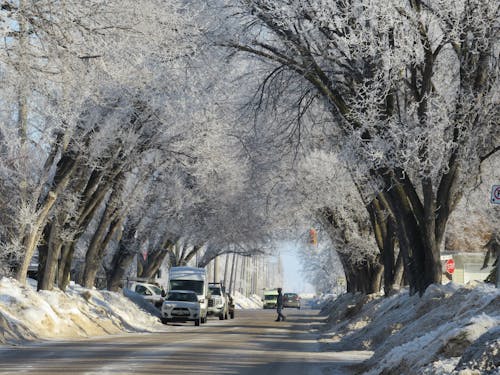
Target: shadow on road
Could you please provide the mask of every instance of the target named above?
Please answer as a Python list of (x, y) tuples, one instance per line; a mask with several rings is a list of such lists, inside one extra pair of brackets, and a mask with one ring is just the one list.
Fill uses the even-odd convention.
[(317, 327), (324, 325), (324, 318), (311, 311), (287, 312), (287, 321), (275, 322), (275, 311), (239, 311), (237, 319), (228, 321), (210, 320), (199, 328), (190, 324), (167, 326), (165, 332), (153, 334), (135, 334), (97, 338), (89, 340), (58, 342), (48, 342), (0, 350), (0, 374), (10, 374), (19, 373), (44, 375), (51, 374), (172, 374), (192, 375), (197, 374), (254, 374), (291, 375), (354, 374), (349, 367), (367, 358), (354, 352), (322, 352), (317, 339), (319, 333)]

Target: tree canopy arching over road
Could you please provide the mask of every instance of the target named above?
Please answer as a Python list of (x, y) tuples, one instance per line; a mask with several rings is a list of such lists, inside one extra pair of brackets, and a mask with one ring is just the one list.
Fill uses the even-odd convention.
[(251, 0), (202, 2), (174, 0), (104, 1), (38, 1), (0, 1), (1, 36), (0, 69), (4, 84), (0, 90), (0, 152), (0, 253), (2, 274), (12, 274), (24, 282), (33, 253), (39, 252), (39, 289), (65, 288), (71, 277), (89, 288), (104, 274), (108, 288), (115, 291), (135, 256), (146, 249), (151, 256), (139, 264), (139, 276), (151, 277), (166, 258), (172, 266), (185, 264), (198, 254), (202, 266), (221, 254), (234, 252), (248, 256), (273, 251), (272, 241), (290, 238), (314, 223), (323, 227), (339, 255), (349, 290), (371, 293), (383, 287), (388, 295), (405, 280), (413, 293), (423, 293), (430, 284), (442, 281), (440, 255), (449, 218), (464, 193), (476, 183), (483, 163), (499, 154), (499, 85), (498, 43), (500, 7), (487, 0), (398, 1), (330, 0)]

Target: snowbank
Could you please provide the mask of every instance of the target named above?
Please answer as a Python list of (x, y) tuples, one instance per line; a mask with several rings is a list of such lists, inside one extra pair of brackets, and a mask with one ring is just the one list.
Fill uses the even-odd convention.
[(26, 340), (96, 336), (126, 332), (146, 332), (162, 331), (164, 327), (157, 318), (141, 309), (129, 299), (118, 293), (85, 289), (77, 285), (70, 285), (65, 293), (59, 290), (37, 292), (33, 285), (22, 286), (12, 278), (1, 278), (0, 283), (0, 343), (13, 343)]
[[(344, 294), (334, 300), (325, 300), (322, 313), (326, 315), (326, 329), (321, 340), (326, 350), (360, 350), (373, 351), (373, 356), (355, 370), (366, 375), (390, 374), (421, 375), (500, 375), (500, 291), (489, 285), (478, 283), (461, 286), (452, 283), (441, 286), (431, 286), (422, 297), (410, 296), (406, 291), (385, 299), (379, 295), (360, 295)], [(26, 340), (32, 340), (97, 336), (127, 332), (164, 332), (167, 328), (159, 322), (159, 318), (147, 310), (149, 304), (140, 309), (141, 301), (132, 295), (126, 297), (119, 293), (86, 289), (73, 284), (64, 293), (58, 290), (37, 292), (33, 285), (23, 286), (8, 277), (0, 281), (0, 343), (14, 343)], [(232, 295), (237, 309), (259, 309), (263, 306), (260, 297), (255, 295), (248, 298), (237, 292)]]
[(434, 375), (445, 374), (471, 375), (488, 374), (500, 375), (500, 290), (486, 284), (478, 283), (461, 286), (452, 283), (441, 286), (431, 285), (422, 297), (403, 292), (388, 298), (377, 295), (368, 296), (345, 294), (325, 306), (323, 313), (327, 314), (328, 330), (322, 340), (328, 350), (374, 350), (373, 356), (363, 364), (359, 371), (366, 375), (391, 374), (430, 374)]
[(251, 295), (250, 297), (246, 297), (242, 294), (237, 291), (233, 293), (233, 299), (235, 306), (236, 309), (262, 309), (263, 305), (261, 299), (258, 295)]
[[(59, 290), (49, 291), (36, 291), (36, 284), (32, 281), (25, 286), (21, 285), (15, 280), (11, 278), (1, 278), (0, 283), (0, 344), (9, 344), (24, 341), (32, 341), (44, 339), (100, 336), (108, 334), (115, 334), (127, 332), (164, 332), (167, 328), (159, 321), (159, 311), (139, 295), (129, 290), (124, 290), (123, 294), (94, 289), (90, 290), (74, 284), (70, 285), (65, 292)], [(236, 308), (241, 309), (262, 308), (261, 298), (255, 295), (248, 298), (237, 292), (233, 295)]]

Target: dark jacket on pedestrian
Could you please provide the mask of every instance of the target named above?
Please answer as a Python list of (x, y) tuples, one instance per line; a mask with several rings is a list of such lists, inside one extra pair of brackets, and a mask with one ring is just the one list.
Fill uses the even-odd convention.
[(282, 309), (283, 307), (283, 296), (281, 292), (280, 291), (277, 297), (277, 307), (278, 309)]

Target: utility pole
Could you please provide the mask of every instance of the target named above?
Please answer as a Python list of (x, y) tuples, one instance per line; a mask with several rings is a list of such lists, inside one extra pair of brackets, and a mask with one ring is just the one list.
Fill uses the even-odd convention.
[(213, 282), (216, 283), (218, 282), (217, 278), (218, 272), (218, 257), (215, 257), (213, 261)]
[[(496, 257), (496, 288), (500, 288), (500, 232), (496, 231), (492, 236), (489, 242), (486, 246), (490, 246), (491, 256)], [(491, 198), (490, 200), (493, 205), (500, 205), (500, 184), (493, 184), (491, 191)], [(493, 206), (492, 210), (496, 210), (499, 206)]]
[(226, 289), (226, 291), (228, 290), (227, 287), (227, 277), (228, 273), (229, 259), (229, 254), (225, 254), (225, 260), (224, 271), (223, 284)]
[(231, 270), (229, 278), (229, 293), (233, 295), (234, 281), (235, 267), (236, 255), (234, 252), (232, 258), (232, 263)]

